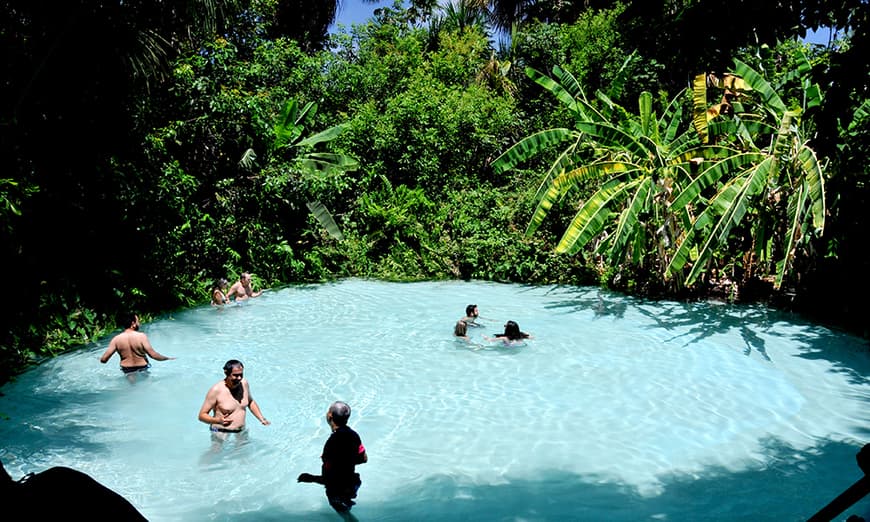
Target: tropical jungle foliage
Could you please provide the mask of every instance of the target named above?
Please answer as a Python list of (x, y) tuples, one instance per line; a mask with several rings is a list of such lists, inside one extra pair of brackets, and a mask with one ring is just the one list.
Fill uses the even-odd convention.
[[(32, 363), (110, 334), (116, 314), (130, 309), (148, 317), (206, 303), (211, 280), (250, 271), (261, 288), (350, 276), (395, 279), (469, 278), (536, 283), (601, 284), (646, 296), (701, 297), (720, 292), (727, 278), (730, 298), (761, 298), (865, 333), (868, 258), (865, 253), (868, 195), (868, 10), (867, 0), (778, 2), (699, 0), (668, 2), (460, 1), (411, 0), (375, 10), (368, 24), (327, 32), (341, 3), (246, 0), (176, 2), (172, 7), (138, 0), (111, 4), (94, 0), (59, 2), (7, 0), (0, 3), (4, 56), (0, 206), (3, 258), (8, 260), (0, 382)], [(837, 32), (829, 45), (805, 45), (799, 37), (824, 26)]]

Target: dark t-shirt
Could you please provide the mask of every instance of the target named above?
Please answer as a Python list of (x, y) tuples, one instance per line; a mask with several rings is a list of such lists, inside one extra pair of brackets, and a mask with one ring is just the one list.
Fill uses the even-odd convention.
[(358, 434), (348, 426), (342, 426), (331, 434), (324, 446), (322, 457), (322, 473), (325, 485), (329, 489), (338, 488), (356, 485), (359, 479), (355, 472), (355, 465), (360, 463), (365, 449)]

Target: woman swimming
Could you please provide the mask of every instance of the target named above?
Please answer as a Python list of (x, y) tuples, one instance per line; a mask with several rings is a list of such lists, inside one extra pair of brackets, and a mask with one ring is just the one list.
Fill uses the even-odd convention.
[(499, 340), (507, 342), (516, 341), (526, 339), (532, 339), (531, 335), (520, 330), (518, 323), (508, 320), (504, 326), (504, 333), (495, 334), (493, 338), (491, 338), (484, 336), (487, 341), (494, 341)]

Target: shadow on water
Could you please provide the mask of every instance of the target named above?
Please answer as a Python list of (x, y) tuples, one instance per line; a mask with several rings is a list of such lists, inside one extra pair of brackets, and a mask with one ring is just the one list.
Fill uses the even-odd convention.
[(651, 319), (660, 327), (667, 330), (682, 329), (686, 332), (668, 340), (685, 339), (684, 346), (689, 346), (716, 335), (738, 332), (744, 344), (742, 350), (746, 356), (754, 350), (766, 360), (770, 360), (766, 351), (764, 339), (757, 332), (769, 330), (776, 321), (771, 317), (777, 313), (762, 307), (701, 302), (699, 303), (655, 303), (656, 312), (643, 305), (638, 306), (638, 311)]
[(592, 310), (596, 318), (611, 317), (622, 319), (632, 298), (623, 296), (593, 287), (585, 287), (555, 286), (546, 293), (552, 295), (559, 294), (567, 291), (572, 293), (571, 298), (562, 300), (546, 306), (547, 309), (557, 312), (568, 314)]
[[(745, 355), (749, 355), (754, 351), (766, 360), (770, 361), (762, 334), (768, 333), (777, 323), (786, 322), (792, 325), (802, 325), (802, 330), (788, 334), (797, 345), (803, 345), (804, 351), (800, 356), (810, 359), (823, 359), (832, 363), (855, 384), (869, 384), (870, 380), (861, 373), (847, 368), (857, 362), (842, 360), (843, 353), (866, 354), (870, 347), (867, 341), (803, 321), (799, 316), (760, 305), (731, 304), (719, 302), (682, 302), (648, 301), (590, 287), (583, 288), (555, 286), (547, 292), (557, 299), (548, 309), (568, 314), (592, 310), (596, 318), (609, 317), (622, 320), (630, 309), (646, 317), (658, 328), (684, 332), (668, 340), (685, 339), (684, 346), (689, 346), (716, 335), (738, 333), (743, 342), (742, 350)], [(848, 343), (844, 350), (833, 351), (825, 348), (835, 345), (841, 346)]]
[(106, 398), (99, 392), (77, 392), (73, 391), (53, 392), (40, 391), (38, 395), (24, 398), (18, 408), (27, 411), (26, 418), (43, 420), (39, 424), (21, 423), (15, 411), (3, 412), (0, 422), (0, 434), (12, 428), (18, 432), (30, 431), (27, 444), (29, 447), (38, 448), (40, 452), (61, 453), (72, 450), (87, 453), (99, 454), (107, 450), (107, 444), (91, 442), (92, 436), (103, 431), (98, 421), (79, 417), (69, 422), (59, 422), (69, 416), (68, 404), (99, 404)]
[(689, 329), (679, 337), (690, 337), (685, 341), (687, 346), (714, 335), (738, 332), (744, 344), (743, 353), (748, 356), (753, 350), (766, 360), (770, 361), (762, 334), (771, 334), (771, 330), (779, 323), (802, 326), (797, 330), (774, 334), (787, 337), (802, 351), (798, 356), (803, 358), (829, 361), (832, 365), (831, 371), (844, 375), (851, 384), (870, 385), (870, 369), (867, 365), (866, 355), (870, 346), (867, 341), (819, 326), (803, 322), (796, 315), (756, 305), (737, 305), (702, 303), (656, 303), (657, 313), (639, 305), (638, 310), (655, 321), (657, 325), (668, 330), (676, 328)]
[[(842, 375), (852, 384), (859, 385), (870, 385), (870, 369), (866, 366), (867, 354), (870, 350), (870, 344), (869, 340), (851, 337), (818, 326), (807, 329), (805, 333), (795, 336), (797, 340), (806, 346), (806, 350), (800, 354), (800, 357), (810, 360), (824, 360), (830, 362), (835, 366), (830, 370)], [(836, 345), (840, 347), (833, 355), (829, 347)]]
[[(472, 520), (493, 521), (607, 520), (612, 522), (650, 520), (681, 521), (691, 520), (720, 521), (750, 520), (755, 521), (804, 521), (819, 510), (862, 476), (856, 463), (852, 474), (842, 473), (844, 461), (854, 463), (858, 447), (841, 443), (831, 443), (803, 452), (772, 442), (768, 446), (772, 459), (762, 468), (735, 472), (731, 470), (711, 468), (691, 477), (683, 476), (664, 479), (662, 495), (642, 497), (627, 486), (603, 483), (594, 478), (557, 471), (543, 472), (535, 479), (518, 480), (498, 485), (464, 485), (451, 476), (438, 475), (395, 492), (394, 499), (375, 505), (365, 499), (365, 483), (377, 481), (376, 477), (363, 477), (364, 484), (353, 512), (359, 522), (416, 520), (437, 521)], [(254, 512), (228, 514), (215, 517), (213, 513), (197, 512), (184, 515), (191, 520), (278, 521), (342, 520), (328, 506), (324, 497), (322, 510), (300, 513), (275, 505), (266, 505)], [(851, 514), (865, 514), (870, 508), (870, 501), (866, 498), (844, 512), (839, 521)]]

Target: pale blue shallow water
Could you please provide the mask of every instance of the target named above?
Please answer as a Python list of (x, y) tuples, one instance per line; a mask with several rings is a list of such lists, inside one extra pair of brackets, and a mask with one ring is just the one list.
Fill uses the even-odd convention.
[[(870, 355), (865, 341), (762, 308), (700, 303), (649, 302), (578, 287), (540, 287), (478, 282), (391, 283), (348, 279), (337, 283), (275, 289), (243, 305), (196, 308), (142, 326), (157, 350), (178, 360), (154, 363), (149, 375), (131, 385), (118, 369), (118, 356), (104, 366), (97, 361), (111, 337), (43, 364), (0, 389), (0, 459), (14, 479), (53, 466), (75, 467), (122, 494), (151, 521), (262, 520), (338, 520), (318, 485), (294, 482), (299, 472), (318, 472), (320, 452), (329, 432), (323, 416), (332, 400), (346, 400), (353, 408), (351, 423), (368, 449), (369, 463), (357, 468), (364, 481), (353, 513), (360, 521), (449, 520), (598, 520), (617, 521), (804, 520), (862, 476), (854, 455), (870, 437)], [(241, 359), (254, 396), (273, 425), (264, 427), (249, 415), (249, 441), (212, 452), (208, 429), (195, 418), (208, 388), (223, 377), (221, 366), (230, 358)], [(468, 303), (478, 303), (487, 328), (470, 330), (472, 344), (452, 339), (452, 327)], [(484, 342), (481, 335), (497, 333), (509, 318), (535, 338), (513, 348)], [(842, 516), (869, 511), (867, 498)]]

